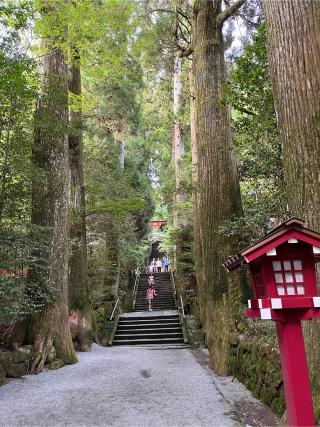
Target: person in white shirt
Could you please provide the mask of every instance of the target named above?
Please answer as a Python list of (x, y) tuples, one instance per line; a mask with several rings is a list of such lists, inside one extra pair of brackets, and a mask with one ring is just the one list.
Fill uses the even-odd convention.
[(162, 268), (162, 261), (158, 258), (156, 262), (157, 270), (159, 272), (161, 272)]

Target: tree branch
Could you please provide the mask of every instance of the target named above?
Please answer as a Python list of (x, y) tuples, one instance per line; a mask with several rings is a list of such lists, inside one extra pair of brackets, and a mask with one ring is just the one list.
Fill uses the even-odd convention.
[(231, 5), (226, 9), (218, 15), (217, 20), (217, 25), (220, 26), (229, 18), (234, 15), (237, 11), (246, 1), (247, 0), (237, 0), (236, 2)]
[(252, 21), (243, 14), (244, 13), (239, 13), (238, 16), (242, 18), (246, 23), (252, 27), (257, 28), (261, 25), (261, 22), (256, 22)]
[(193, 48), (191, 44), (186, 48), (185, 49), (180, 46), (179, 47), (179, 57), (181, 58), (185, 57), (189, 57), (193, 52)]
[(237, 111), (253, 116), (257, 116), (257, 114), (243, 107), (237, 106), (233, 106), (233, 109), (234, 107)]
[(157, 12), (162, 12), (166, 13), (175, 14), (175, 11), (170, 9), (156, 8), (158, 9), (152, 9), (147, 12), (150, 14)]
[[(190, 28), (178, 17), (178, 23), (182, 26), (184, 27), (190, 37)], [(181, 32), (182, 34), (182, 30), (181, 28)]]

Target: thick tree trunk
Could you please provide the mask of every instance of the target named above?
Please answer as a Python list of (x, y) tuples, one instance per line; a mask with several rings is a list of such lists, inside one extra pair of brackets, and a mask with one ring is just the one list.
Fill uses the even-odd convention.
[[(199, 221), (198, 217), (199, 213), (198, 204), (198, 176), (197, 178), (198, 170), (198, 153), (196, 133), (196, 112), (195, 99), (196, 93), (195, 89), (194, 72), (193, 58), (189, 57), (189, 63), (188, 76), (189, 80), (190, 102), (190, 130), (191, 142), (192, 164), (192, 212), (193, 234), (193, 250), (195, 266), (195, 269), (198, 275), (202, 268), (201, 264), (202, 258), (201, 253), (200, 238)], [(199, 292), (199, 317), (204, 325), (205, 320), (206, 306), (205, 293)]]
[[(119, 289), (121, 272), (120, 235), (119, 224), (110, 217), (106, 219), (106, 263), (105, 286), (107, 295), (110, 290), (112, 295), (115, 300), (119, 297)], [(121, 132), (117, 131), (114, 131), (114, 138), (119, 150), (118, 162), (121, 173), (124, 173), (125, 159), (125, 145), (121, 138)]]
[(174, 61), (173, 86), (173, 112), (174, 116), (173, 131), (173, 140), (172, 149), (174, 169), (175, 179), (174, 224), (174, 226), (177, 230), (184, 222), (180, 209), (180, 205), (183, 200), (183, 195), (180, 188), (181, 182), (181, 167), (180, 163), (184, 152), (184, 146), (182, 136), (180, 120), (178, 116), (180, 107), (180, 102), (182, 86), (181, 81), (181, 60), (177, 51)]
[[(237, 249), (232, 241), (221, 234), (220, 229), (226, 222), (242, 212), (239, 183), (234, 180), (234, 174), (230, 144), (230, 123), (227, 106), (222, 102), (224, 86), (226, 82), (222, 25), (219, 21), (221, 10), (221, 0), (215, 0), (205, 1), (197, 0), (194, 6), (194, 47), (193, 58), (194, 64), (197, 154), (197, 186), (198, 192), (197, 215), (197, 222), (198, 232), (195, 236), (198, 240), (194, 246), (199, 252), (195, 254), (198, 259), (197, 276), (199, 288), (200, 304), (204, 306), (201, 311), (202, 316), (201, 320), (205, 328), (207, 345), (210, 352), (210, 364), (220, 373), (228, 373), (228, 355), (229, 347), (228, 338), (240, 297), (237, 292), (241, 285), (234, 280), (228, 284), (227, 276), (221, 266), (223, 260)], [(233, 296), (237, 301), (232, 301)]]
[[(81, 126), (82, 112), (80, 108), (76, 111), (70, 110), (70, 125), (71, 131), (69, 135), (69, 150), (71, 181), (70, 208), (70, 241), (69, 274), (69, 310), (77, 310), (77, 327), (73, 332), (73, 338), (80, 351), (89, 351), (92, 334), (92, 313), (89, 298), (87, 260), (86, 228), (85, 217), (85, 199), (83, 169), (83, 139)], [(77, 96), (81, 96), (81, 76), (79, 60), (79, 55), (75, 52), (70, 72), (69, 91)]]
[[(320, 230), (320, 83), (320, 9), (318, 1), (308, 0), (303, 1), (297, 0), (263, 0), (266, 19), (269, 62), (281, 141), (283, 147), (284, 169), (290, 214), (300, 217), (306, 221), (307, 226), (318, 231)], [(319, 344), (320, 340), (320, 329), (319, 320), (304, 323), (304, 328), (311, 380), (314, 387), (315, 406), (316, 414), (320, 412), (319, 368), (320, 360)]]
[(60, 48), (53, 49), (45, 44), (46, 53), (43, 57), (43, 70), (42, 91), (37, 107), (35, 137), (33, 152), (33, 162), (39, 173), (34, 182), (32, 198), (32, 223), (39, 227), (48, 228), (51, 247), (51, 254), (48, 263), (48, 277), (42, 277), (43, 281), (49, 278), (56, 292), (56, 302), (50, 305), (46, 305), (42, 311), (32, 318), (32, 334), (34, 346), (34, 355), (32, 363), (32, 372), (37, 373), (42, 369), (52, 345), (56, 348), (58, 357), (65, 363), (75, 363), (77, 359), (72, 342), (68, 321), (68, 199), (69, 179), (68, 138), (66, 133), (68, 118), (68, 72), (64, 54)]
[[(193, 59), (189, 57), (189, 64), (188, 75), (189, 81), (190, 103), (190, 130), (191, 142), (192, 164), (192, 177), (193, 189), (196, 190), (197, 188), (197, 165), (198, 161), (197, 150), (196, 127), (196, 119), (195, 96), (195, 88), (193, 66)], [(193, 202), (196, 202), (196, 191), (193, 191)]]

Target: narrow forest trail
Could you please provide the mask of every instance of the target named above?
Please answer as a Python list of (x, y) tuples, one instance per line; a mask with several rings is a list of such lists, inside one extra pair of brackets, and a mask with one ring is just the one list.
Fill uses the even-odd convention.
[(211, 426), (274, 425), (277, 421), (270, 411), (261, 405), (236, 381), (232, 382), (230, 378), (219, 378), (206, 368), (206, 350), (168, 349), (164, 347), (117, 347), (105, 348), (94, 345), (92, 352), (78, 354), (80, 361), (75, 365), (70, 365), (56, 371), (47, 371), (38, 376), (27, 376), (19, 380), (15, 380), (0, 388), (0, 426), (140, 426)]

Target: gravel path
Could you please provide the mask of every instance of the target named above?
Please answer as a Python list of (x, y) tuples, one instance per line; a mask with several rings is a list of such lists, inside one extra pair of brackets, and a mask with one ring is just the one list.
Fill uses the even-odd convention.
[[(247, 423), (236, 409), (236, 402), (245, 398), (247, 402), (256, 402), (240, 384), (225, 379), (221, 380), (205, 367), (206, 351), (199, 350), (195, 352), (188, 349), (173, 349), (145, 347), (117, 347), (105, 348), (94, 345), (92, 352), (78, 354), (80, 360), (78, 364), (65, 367), (56, 371), (46, 371), (37, 376), (27, 376), (19, 380), (15, 380), (0, 388), (0, 426), (128, 426), (132, 427), (189, 426), (233, 426)], [(228, 394), (228, 398), (224, 397), (224, 389)]]

